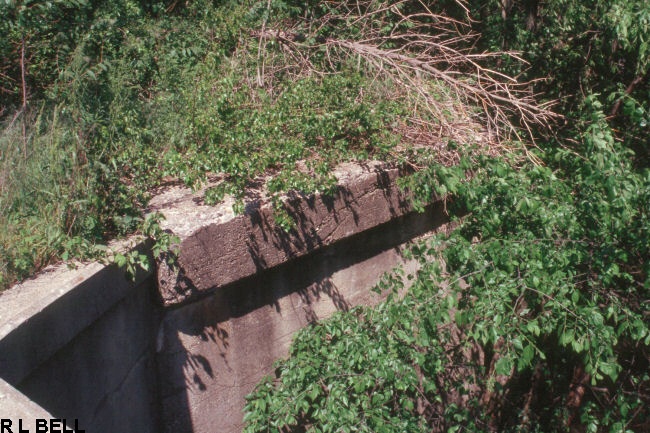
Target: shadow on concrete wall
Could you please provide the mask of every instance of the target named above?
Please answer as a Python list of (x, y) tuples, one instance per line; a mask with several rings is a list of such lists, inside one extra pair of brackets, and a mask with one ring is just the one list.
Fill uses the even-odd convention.
[[(246, 213), (250, 219), (252, 229), (246, 242), (250, 256), (259, 272), (269, 268), (262, 254), (262, 244), (270, 244), (290, 258), (296, 257), (297, 252), (316, 250), (329, 244), (334, 231), (347, 231), (356, 233), (361, 222), (360, 213), (365, 213), (363, 220), (373, 225), (374, 218), (373, 211), (387, 211), (393, 221), (386, 224), (395, 225), (399, 215), (403, 215), (411, 209), (408, 197), (394, 186), (395, 176), (404, 174), (397, 171), (390, 172), (380, 166), (373, 169), (375, 180), (366, 181), (373, 186), (359, 191), (352, 191), (346, 186), (339, 185), (331, 195), (305, 194), (294, 191), (289, 192), (283, 207), (288, 216), (295, 222), (295, 227), (287, 232), (279, 228), (273, 218), (273, 213), (261, 209), (262, 199), (254, 199), (247, 204)], [(363, 196), (377, 194), (383, 199), (373, 202), (382, 209), (363, 209)]]
[[(155, 359), (155, 337), (161, 318), (161, 313), (156, 297), (153, 278), (149, 278), (137, 286), (132, 287), (127, 295), (100, 316), (16, 385), (18, 389), (57, 418), (63, 418), (71, 423), (78, 419), (78, 425), (88, 433), (130, 432), (155, 433), (160, 429), (159, 399)], [(92, 312), (93, 303), (82, 304)], [(71, 322), (79, 318), (72, 316), (63, 316)], [(54, 308), (67, 299), (62, 299), (51, 308)], [(101, 284), (91, 280), (87, 285)], [(24, 420), (30, 426), (35, 420)], [(78, 298), (70, 302), (80, 303)], [(43, 339), (48, 336), (46, 329)]]
[[(388, 250), (397, 250), (400, 245), (418, 236), (439, 228), (446, 222), (441, 202), (428, 207), (423, 214), (412, 213), (356, 235), (344, 239), (310, 254), (290, 261), (271, 269), (266, 269), (263, 261), (259, 263), (260, 272), (250, 277), (220, 288), (195, 302), (167, 310), (158, 340), (158, 370), (164, 428), (164, 432), (240, 432), (244, 398), (263, 375), (271, 373), (273, 361), (283, 355), (293, 332), (322, 318), (316, 307), (324, 300), (335, 310), (346, 310), (360, 301), (347, 299), (332, 277), (336, 273), (379, 255)], [(249, 252), (255, 261), (256, 240), (249, 238)], [(290, 239), (275, 238), (280, 242), (294, 242)]]

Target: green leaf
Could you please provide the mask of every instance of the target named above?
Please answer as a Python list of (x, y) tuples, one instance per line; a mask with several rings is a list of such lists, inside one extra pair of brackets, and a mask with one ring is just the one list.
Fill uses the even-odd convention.
[(512, 373), (513, 365), (512, 359), (508, 356), (503, 356), (498, 359), (495, 365), (495, 373), (498, 375), (508, 376)]
[(127, 263), (127, 257), (119, 253), (115, 254), (114, 260), (118, 267), (123, 268)]

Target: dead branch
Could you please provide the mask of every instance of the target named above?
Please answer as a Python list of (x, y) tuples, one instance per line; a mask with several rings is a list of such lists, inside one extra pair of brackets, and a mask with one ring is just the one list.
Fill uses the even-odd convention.
[(617, 99), (616, 103), (615, 103), (610, 112), (609, 117), (612, 118), (617, 115), (625, 96), (628, 96), (634, 91), (635, 87), (643, 81), (646, 75), (637, 75), (634, 79), (628, 86), (625, 91), (623, 96)]
[[(337, 73), (339, 66), (353, 59), (366, 70), (373, 80), (383, 80), (394, 84), (393, 91), (411, 107), (413, 124), (427, 125), (426, 133), (419, 135), (429, 140), (432, 132), (464, 142), (475, 141), (478, 132), (477, 123), (483, 125), (489, 142), (498, 144), (513, 138), (521, 140), (520, 131), (524, 131), (529, 139), (533, 139), (533, 129), (538, 127), (547, 128), (557, 115), (550, 110), (550, 104), (538, 104), (531, 90), (533, 83), (519, 83), (517, 79), (486, 66), (490, 60), (507, 55), (522, 62), (517, 53), (505, 52), (486, 53), (472, 51), (477, 36), (469, 31), (469, 22), (463, 22), (432, 12), (422, 1), (402, 0), (397, 2), (360, 1), (352, 2), (330, 2), (340, 13), (326, 15), (307, 27), (300, 23), (293, 28), (285, 30), (263, 28), (253, 34), (262, 42), (276, 40), (294, 64), (294, 70), (307, 74)], [(359, 28), (354, 38), (336, 37), (318, 38), (318, 31), (328, 26)], [(418, 6), (417, 11), (406, 15), (401, 7), (407, 3)], [(317, 66), (316, 54), (325, 52), (325, 62)], [(386, 18), (388, 11), (393, 16), (392, 21)], [(310, 44), (304, 41), (315, 40), (319, 42)], [(309, 37), (297, 37), (308, 33)]]

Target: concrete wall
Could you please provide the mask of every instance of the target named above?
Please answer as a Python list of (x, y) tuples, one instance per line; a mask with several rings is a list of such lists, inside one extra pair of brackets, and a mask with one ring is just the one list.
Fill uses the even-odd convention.
[(193, 194), (185, 188), (171, 188), (151, 200), (151, 209), (165, 215), (164, 227), (180, 237), (178, 269), (159, 268), (158, 275), (161, 297), (166, 307), (190, 302), (232, 283), (326, 247), (338, 241), (394, 220), (413, 211), (408, 195), (398, 189), (394, 182), (402, 173), (400, 169), (377, 162), (367, 162), (363, 164), (342, 164), (334, 173), (340, 181), (332, 195), (292, 193), (284, 198), (283, 209), (295, 221), (295, 226), (287, 232), (274, 223), (274, 211), (263, 190), (257, 192), (247, 199), (246, 211), (241, 215), (234, 215), (229, 205), (212, 207), (202, 204), (200, 195)]
[(94, 323), (77, 335), (73, 341), (63, 347), (51, 358), (42, 364), (19, 384), (18, 389), (60, 418), (79, 419), (79, 425), (89, 432), (131, 432), (154, 433), (159, 432), (158, 395), (155, 358), (155, 339), (160, 318), (160, 314), (154, 294), (153, 279), (149, 278), (97, 319)]
[(143, 272), (131, 283), (118, 268), (93, 262), (72, 270), (60, 265), (0, 295), (0, 418), (26, 417), (27, 425), (37, 418), (55, 417), (75, 420), (87, 432), (197, 432), (240, 432), (245, 397), (263, 376), (272, 372), (272, 362), (286, 354), (294, 331), (340, 310), (377, 303), (381, 298), (368, 291), (384, 273), (401, 264), (413, 272), (415, 263), (405, 262), (400, 252), (407, 241), (447, 227), (441, 202), (433, 203), (424, 214), (413, 213), (407, 196), (394, 186), (400, 170), (374, 163), (347, 165), (337, 172), (341, 183), (333, 197), (293, 195), (285, 200), (285, 209), (295, 217), (298, 225), (288, 233), (273, 224), (273, 212), (263, 194), (249, 199), (246, 213), (234, 216), (228, 203), (215, 207), (205, 206), (198, 195), (179, 187), (170, 187), (152, 200), (152, 210), (165, 214), (164, 227), (181, 239), (177, 268), (160, 265), (156, 272)]
[(26, 428), (33, 428), (35, 419), (49, 419), (53, 418), (51, 414), (46, 411), (12, 386), (0, 378), (0, 418), (3, 426), (14, 431), (18, 431), (21, 424)]
[[(31, 408), (41, 406), (54, 418), (65, 418), (71, 426), (76, 418), (79, 427), (87, 432), (159, 432), (158, 394), (155, 361), (155, 338), (161, 314), (152, 273), (140, 275), (135, 282), (130, 282), (119, 269), (99, 264), (90, 264), (73, 271), (63, 267), (49, 269), (45, 276), (26, 282), (0, 295), (0, 376), (32, 402)], [(23, 417), (25, 423), (33, 429), (35, 418), (44, 418), (45, 410), (15, 414), (14, 404), (18, 397), (14, 394), (0, 402), (0, 417)]]
[(415, 271), (415, 263), (405, 261), (400, 253), (406, 240), (445, 227), (440, 206), (433, 206), (424, 214), (409, 215), (340, 241), (326, 248), (223, 288), (202, 300), (168, 311), (163, 319), (158, 349), (158, 359), (164, 432), (190, 433), (232, 433), (241, 431), (245, 397), (262, 377), (272, 373), (272, 362), (287, 355), (292, 336), (299, 329), (317, 320), (328, 317), (335, 312), (359, 305), (373, 305), (382, 298), (370, 290), (386, 272), (402, 264), (408, 273)]

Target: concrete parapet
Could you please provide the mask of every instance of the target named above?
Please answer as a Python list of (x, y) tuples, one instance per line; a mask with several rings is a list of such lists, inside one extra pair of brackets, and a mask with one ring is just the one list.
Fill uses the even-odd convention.
[[(40, 406), (35, 403), (6, 382), (0, 378), (0, 418), (4, 419), (6, 427), (18, 431), (18, 427), (21, 423), (26, 428), (28, 424), (27, 420), (30, 420), (30, 423), (37, 419), (52, 419), (51, 414), (46, 411)], [(7, 419), (11, 422), (6, 422)]]
[(375, 227), (412, 211), (408, 197), (396, 187), (395, 180), (400, 174), (399, 170), (374, 161), (362, 165), (349, 163), (339, 166), (335, 172), (340, 183), (333, 195), (312, 195), (290, 194), (284, 202), (284, 209), (296, 222), (296, 226), (288, 232), (275, 225), (271, 203), (262, 197), (247, 204), (245, 214), (234, 216), (229, 205), (213, 207), (201, 204), (198, 196), (183, 188), (173, 188), (153, 199), (150, 208), (161, 213), (167, 218), (163, 226), (180, 237), (179, 270), (173, 270), (164, 266), (159, 269), (158, 280), (163, 302), (166, 306), (188, 302), (218, 288), (315, 251), (342, 239)]

